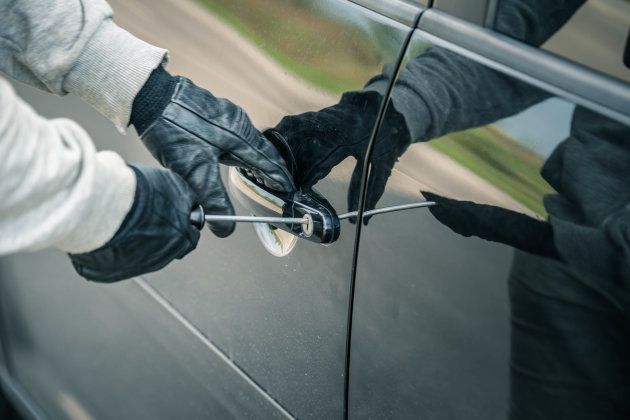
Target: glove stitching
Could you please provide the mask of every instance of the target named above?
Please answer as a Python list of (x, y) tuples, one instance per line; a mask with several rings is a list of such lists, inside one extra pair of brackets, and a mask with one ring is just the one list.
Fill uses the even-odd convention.
[[(199, 140), (210, 146), (215, 148), (221, 151), (225, 151), (221, 147), (204, 138), (184, 127), (178, 124), (173, 120), (164, 116), (161, 118), (166, 122), (170, 123), (176, 127), (181, 129), (186, 132), (190, 134)], [(253, 147), (249, 147), (253, 150), (264, 157), (268, 162), (282, 170), (289, 180), (291, 177), (287, 170), (285, 170), (278, 164), (273, 162), (264, 154)], [(243, 142), (251, 146), (251, 145), (234, 134), (234, 136)], [(215, 127), (222, 128), (214, 124), (209, 123)], [(230, 151), (229, 153), (234, 156), (237, 156)], [(237, 159), (245, 163), (240, 157)], [(220, 163), (217, 159), (213, 163)], [(228, 130), (223, 130), (229, 133), (232, 133)], [(262, 169), (256, 166), (256, 169), (262, 170)], [(271, 179), (277, 183), (278, 181)], [(252, 165), (247, 164), (248, 167)]]
[[(273, 161), (266, 155), (242, 138), (238, 134), (233, 131), (218, 125), (202, 116), (194, 110), (186, 106), (177, 100), (173, 100), (173, 103), (176, 104), (195, 115), (209, 124), (236, 137), (240, 142), (244, 143), (256, 153), (261, 156), (271, 164), (284, 172), (288, 179), (292, 179), (287, 170), (277, 163)], [(165, 116), (161, 117), (203, 141), (221, 150), (224, 150), (210, 141), (194, 133), (182, 126), (176, 123)]]

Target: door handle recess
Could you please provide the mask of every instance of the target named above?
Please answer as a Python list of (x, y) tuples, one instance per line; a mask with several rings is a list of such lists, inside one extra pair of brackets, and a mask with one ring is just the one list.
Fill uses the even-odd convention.
[[(232, 221), (243, 221), (266, 222), (277, 228), (284, 230), (304, 239), (321, 244), (329, 244), (335, 242), (340, 234), (340, 220), (358, 216), (358, 211), (349, 212), (338, 215), (330, 203), (314, 189), (289, 193), (282, 193), (270, 189), (254, 179), (254, 175), (245, 169), (231, 167), (230, 170), (229, 183), (232, 194), (239, 202), (254, 214), (263, 216), (249, 218), (241, 216), (232, 217)], [(364, 216), (370, 216), (399, 211), (432, 206), (437, 203), (430, 201), (420, 201), (404, 204), (374, 209), (363, 212)]]
[(331, 204), (315, 190), (297, 191), (290, 193), (285, 193), (272, 190), (256, 180), (254, 174), (246, 169), (231, 167), (229, 171), (229, 187), (233, 197), (253, 215), (271, 218), (268, 223), (276, 228), (289, 232), (303, 239), (322, 244), (329, 244), (335, 242), (340, 234), (340, 220)]
[[(232, 196), (254, 216), (205, 215), (202, 208), (195, 209), (191, 215), (191, 222), (200, 229), (206, 221), (222, 221), (265, 223), (309, 241), (322, 244), (331, 244), (339, 238), (340, 232), (340, 220), (358, 216), (358, 211), (349, 212), (338, 215), (331, 204), (320, 194), (314, 189), (303, 190), (286, 193), (273, 190), (266, 186), (262, 180), (257, 179), (255, 174), (247, 169), (236, 167), (229, 167), (229, 188)], [(267, 139), (273, 143), (284, 159), (291, 172), (295, 171), (296, 166), (291, 150), (286, 141), (281, 135), (273, 130), (268, 130), (263, 133)], [(363, 212), (364, 216), (369, 216), (397, 211), (431, 206), (437, 203), (429, 201), (417, 202), (370, 210)]]

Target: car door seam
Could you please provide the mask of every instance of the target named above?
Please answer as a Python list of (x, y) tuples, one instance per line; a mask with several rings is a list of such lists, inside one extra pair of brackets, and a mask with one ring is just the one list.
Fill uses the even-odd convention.
[(356, 283), (356, 276), (359, 250), (364, 209), (367, 190), (367, 182), (370, 159), (373, 151), (376, 137), (381, 127), (392, 90), (396, 82), (398, 72), (401, 67), (413, 35), (423, 13), (426, 9), (420, 9), (415, 19), (414, 23), (401, 46), (399, 54), (396, 60), (394, 70), (383, 97), (383, 101), (380, 106), (364, 159), (364, 163), (361, 176), (361, 185), (357, 210), (358, 211), (353, 248), (353, 257), (351, 269), (351, 278), (350, 282), (346, 322), (346, 341), (344, 363), (344, 385), (343, 408), (343, 416), (344, 420), (348, 420), (349, 410), (350, 372), (351, 354), (351, 346), (354, 306), (354, 299)]
[(190, 332), (195, 336), (207, 347), (216, 354), (235, 372), (259, 393), (268, 402), (287, 418), (292, 419), (296, 418), (292, 413), (277, 400), (267, 392), (265, 388), (252, 377), (213, 342), (200, 330), (156, 289), (152, 286), (142, 277), (135, 277), (134, 280), (146, 293)]

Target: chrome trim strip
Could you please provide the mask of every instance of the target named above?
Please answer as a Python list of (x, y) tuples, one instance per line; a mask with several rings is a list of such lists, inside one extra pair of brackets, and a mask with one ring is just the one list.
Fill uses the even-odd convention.
[(584, 106), (622, 123), (630, 125), (630, 84), (623, 82), (534, 47), (529, 46), (510, 38), (435, 10), (428, 10), (422, 14), (418, 27), (420, 36), (436, 45), (450, 50), (509, 75), (525, 81), (559, 96), (565, 97), (575, 103)]
[(373, 11), (381, 15), (392, 19), (407, 26), (412, 27), (416, 24), (416, 20), (419, 14), (425, 7), (419, 4), (404, 0), (348, 0), (351, 2)]

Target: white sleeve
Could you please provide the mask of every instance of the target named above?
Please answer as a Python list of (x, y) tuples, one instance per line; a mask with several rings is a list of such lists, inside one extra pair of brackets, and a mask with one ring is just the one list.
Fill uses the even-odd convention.
[(112, 10), (105, 0), (0, 0), (0, 71), (27, 84), (60, 95), (70, 93), (75, 94), (113, 122), (121, 132), (128, 124), (134, 98), (155, 68), (166, 60), (166, 50), (150, 45), (117, 26), (112, 19)]
[(88, 134), (74, 122), (66, 119), (48, 120), (40, 116), (17, 96), (8, 82), (0, 78), (0, 255), (26, 250), (35, 250), (51, 246), (55, 246), (67, 252), (80, 253), (97, 249), (111, 239), (120, 226), (133, 203), (136, 181), (134, 173), (116, 153), (107, 151), (97, 153)]

